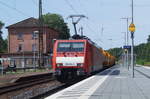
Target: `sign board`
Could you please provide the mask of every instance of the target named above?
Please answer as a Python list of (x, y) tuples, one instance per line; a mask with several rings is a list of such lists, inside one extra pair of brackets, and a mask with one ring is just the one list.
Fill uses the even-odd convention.
[(132, 47), (130, 46), (123, 46), (124, 49), (130, 49)]
[(131, 32), (135, 32), (135, 28), (136, 29), (134, 24), (132, 22), (129, 27), (129, 31)]

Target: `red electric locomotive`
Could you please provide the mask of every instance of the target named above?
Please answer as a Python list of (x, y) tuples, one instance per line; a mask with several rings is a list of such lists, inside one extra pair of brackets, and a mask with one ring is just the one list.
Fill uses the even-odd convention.
[(69, 80), (69, 79), (73, 79), (78, 77), (81, 76), (90, 75), (92, 72), (97, 71), (103, 68), (103, 63), (107, 61), (105, 57), (106, 57), (103, 53), (103, 52), (102, 48), (98, 47), (94, 43), (87, 39), (75, 39), (73, 40), (56, 40), (54, 44), (53, 53), (53, 69), (58, 80), (62, 82), (65, 82)]

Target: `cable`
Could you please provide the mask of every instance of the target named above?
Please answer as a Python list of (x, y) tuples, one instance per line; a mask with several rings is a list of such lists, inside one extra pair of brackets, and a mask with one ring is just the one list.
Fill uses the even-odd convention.
[[(78, 0), (78, 2), (82, 8), (84, 12), (88, 15), (88, 12), (87, 11), (84, 7), (80, 0)], [(88, 21), (93, 24), (95, 24), (95, 22), (93, 20), (89, 19)], [(88, 28), (93, 32), (96, 32), (91, 28), (88, 24)], [(101, 39), (99, 40), (102, 42), (103, 42)], [(103, 31), (103, 30), (102, 29), (102, 31)], [(102, 32), (101, 31), (101, 33), (102, 33)]]
[(88, 12), (87, 11), (83, 5), (80, 0), (78, 0), (78, 2), (83, 10), (87, 15), (88, 17)]
[[(37, 7), (39, 7), (39, 5), (37, 4), (38, 3), (33, 0), (31, 0), (33, 4)], [(41, 8), (46, 12), (47, 12), (45, 8)]]
[(31, 17), (30, 16), (19, 10), (14, 7), (11, 6), (1, 1), (0, 0), (0, 4), (1, 4), (9, 8), (14, 10), (19, 13), (25, 16)]
[(74, 11), (75, 13), (79, 13), (78, 12), (72, 5), (68, 0), (65, 0), (65, 2), (69, 5), (73, 12)]
[[(74, 11), (75, 13), (79, 13), (78, 12), (68, 0), (65, 0), (68, 5), (69, 5), (73, 12)], [(97, 33), (88, 25), (90, 24), (87, 24), (87, 28), (92, 32)], [(84, 12), (86, 12), (88, 14), (86, 10), (84, 9), (83, 8)], [(80, 5), (82, 6), (81, 2), (79, 0)], [(100, 42), (102, 42), (101, 38), (100, 40), (99, 38)]]
[[(85, 7), (83, 5), (80, 0), (78, 0), (78, 2), (80, 5), (84, 13), (88, 14), (87, 15), (88, 17), (89, 14)], [(96, 23), (96, 21), (92, 19), (89, 19), (89, 23), (90, 22), (94, 24)]]
[[(87, 23), (87, 28), (92, 32), (96, 34), (96, 30), (95, 32)], [(98, 38), (101, 43), (102, 43), (104, 42), (100, 39), (102, 38)]]
[(39, 5), (33, 0), (31, 0), (34, 5), (37, 6)]

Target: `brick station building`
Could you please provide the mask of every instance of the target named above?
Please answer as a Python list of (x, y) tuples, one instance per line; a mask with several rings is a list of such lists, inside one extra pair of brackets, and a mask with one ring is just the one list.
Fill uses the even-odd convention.
[[(38, 40), (38, 34), (39, 26), (38, 19), (32, 18), (33, 17), (26, 19), (22, 21), (11, 25), (5, 28), (9, 29), (8, 30), (8, 53), (1, 56), (7, 57), (5, 56), (7, 56), (10, 58), (11, 62), (11, 64), (15, 64), (17, 67), (34, 66), (36, 65), (37, 67), (38, 60), (37, 62), (38, 54), (39, 43)], [(45, 66), (48, 66), (50, 61), (49, 62), (50, 56), (51, 51), (52, 53), (52, 45), (53, 39), (58, 39), (59, 37), (59, 32), (55, 30), (48, 27), (48, 25), (44, 24), (43, 29), (43, 47)]]

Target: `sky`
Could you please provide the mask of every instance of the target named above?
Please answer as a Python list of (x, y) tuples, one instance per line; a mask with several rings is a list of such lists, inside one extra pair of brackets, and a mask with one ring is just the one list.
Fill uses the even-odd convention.
[[(126, 24), (127, 24), (126, 20), (120, 18), (129, 17), (131, 17), (131, 0), (42, 0), (43, 2), (43, 14), (50, 13), (56, 13), (62, 15), (62, 16), (67, 24), (68, 23), (70, 30), (71, 36), (72, 34), (73, 36), (74, 32), (73, 26), (70, 19), (66, 18), (70, 15), (82, 14), (88, 17), (88, 19), (82, 19), (77, 25), (77, 29), (78, 31), (81, 26), (83, 27), (84, 35), (88, 36), (91, 40), (95, 42), (101, 47), (104, 49), (106, 49), (123, 46), (124, 42), (125, 42), (124, 37), (125, 39), (124, 32), (128, 31), (127, 30)], [(38, 17), (38, 0), (0, 0), (0, 19), (4, 24), (5, 22), (5, 27), (2, 29), (4, 38), (7, 38), (8, 34), (6, 27), (10, 25), (31, 17), (39, 18)], [(150, 8), (150, 0), (134, 0), (134, 21), (136, 28), (135, 37), (134, 42), (135, 40), (135, 45), (137, 45), (141, 43), (145, 43), (147, 39), (150, 34), (150, 12), (149, 14)], [(131, 43), (130, 34), (129, 32), (129, 44)], [(129, 25), (131, 22), (131, 20), (129, 20)]]

